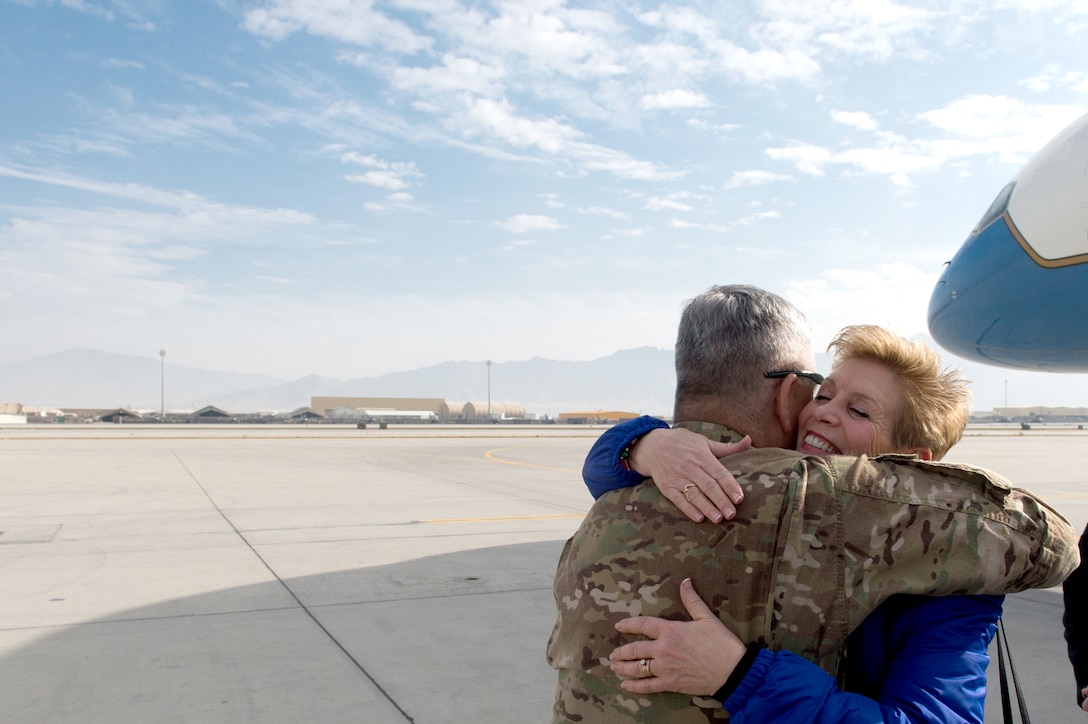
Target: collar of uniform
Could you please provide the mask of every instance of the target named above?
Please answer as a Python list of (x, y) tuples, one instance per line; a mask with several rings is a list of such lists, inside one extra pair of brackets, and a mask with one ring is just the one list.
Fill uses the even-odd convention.
[(737, 432), (725, 426), (716, 423), (692, 421), (676, 422), (672, 427), (687, 429), (700, 434), (712, 440), (723, 442), (739, 442), (744, 436)]

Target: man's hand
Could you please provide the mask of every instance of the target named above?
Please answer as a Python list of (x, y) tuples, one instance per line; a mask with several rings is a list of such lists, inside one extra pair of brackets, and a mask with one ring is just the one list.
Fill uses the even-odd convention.
[[(633, 617), (618, 622), (615, 627), (620, 633), (646, 635), (650, 640), (634, 642), (615, 649), (610, 656), (612, 671), (623, 679), (621, 687), (630, 693), (643, 694), (670, 691), (701, 696), (712, 695), (724, 684), (745, 653), (747, 647), (714, 614), (697, 594), (690, 579), (681, 582), (681, 599), (693, 621), (681, 622), (652, 617)], [(645, 658), (646, 665), (639, 663)]]
[(1081, 706), (1082, 710), (1088, 712), (1088, 687), (1085, 687), (1081, 692), (1082, 696), (1085, 698)]
[(698, 523), (708, 517), (715, 522), (733, 519), (737, 506), (743, 499), (743, 492), (732, 474), (717, 459), (751, 447), (751, 439), (746, 437), (737, 443), (716, 442), (694, 432), (681, 428), (653, 430), (641, 437), (631, 449), (628, 461), (632, 469), (643, 475), (650, 476), (661, 491), (685, 516)]

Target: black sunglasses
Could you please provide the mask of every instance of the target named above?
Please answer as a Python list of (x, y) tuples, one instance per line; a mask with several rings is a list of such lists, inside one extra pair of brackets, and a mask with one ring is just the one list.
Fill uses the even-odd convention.
[(811, 371), (793, 370), (776, 370), (764, 372), (764, 377), (769, 378), (784, 378), (792, 374), (811, 380), (817, 385), (822, 385), (825, 380), (824, 376), (816, 372)]

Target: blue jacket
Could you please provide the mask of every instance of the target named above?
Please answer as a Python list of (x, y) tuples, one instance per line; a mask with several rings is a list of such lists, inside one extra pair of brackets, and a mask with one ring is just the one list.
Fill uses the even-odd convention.
[[(737, 724), (748, 722), (796, 722), (800, 723), (877, 722), (983, 722), (989, 645), (1001, 613), (1003, 596), (956, 596), (941, 598), (894, 596), (870, 614), (849, 639), (842, 675), (846, 691), (841, 691), (835, 678), (810, 662), (790, 652), (761, 650), (745, 676), (723, 705)], [(668, 427), (661, 419), (642, 417), (617, 425), (602, 434), (589, 453), (583, 469), (584, 480), (595, 498), (612, 489), (637, 484), (645, 478), (623, 467), (621, 454), (636, 438), (653, 429)]]

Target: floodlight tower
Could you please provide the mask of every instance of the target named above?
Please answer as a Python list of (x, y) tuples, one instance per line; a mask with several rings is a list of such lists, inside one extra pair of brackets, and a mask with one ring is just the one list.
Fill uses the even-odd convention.
[(491, 407), (491, 386), (490, 369), (492, 365), (492, 360), (486, 360), (487, 370), (488, 392), (488, 412), (487, 417), (489, 424), (492, 420)]
[(159, 353), (161, 364), (161, 422), (165, 423), (165, 359), (166, 353), (165, 349), (160, 349)]

